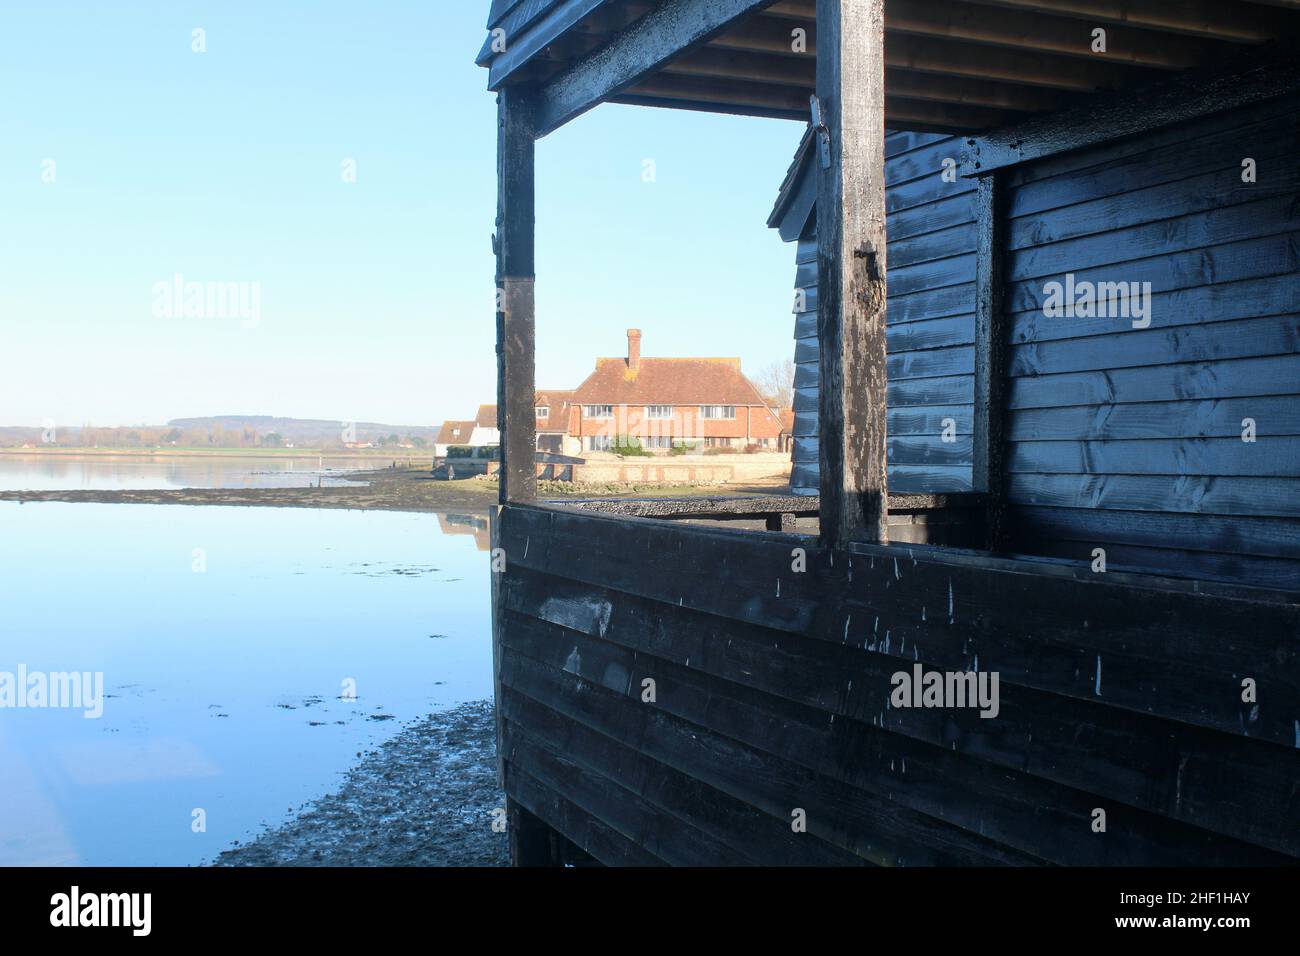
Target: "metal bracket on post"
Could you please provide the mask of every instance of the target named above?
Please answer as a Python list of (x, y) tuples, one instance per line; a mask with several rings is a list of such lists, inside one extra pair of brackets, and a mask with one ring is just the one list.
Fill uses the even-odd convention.
[(822, 169), (829, 169), (831, 165), (831, 148), (830, 131), (824, 120), (822, 105), (817, 95), (813, 93), (810, 97), (810, 105), (813, 127), (818, 139), (820, 161)]

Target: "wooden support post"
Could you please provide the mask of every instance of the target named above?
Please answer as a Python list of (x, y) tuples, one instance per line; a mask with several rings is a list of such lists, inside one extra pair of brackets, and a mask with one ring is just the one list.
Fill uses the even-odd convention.
[(788, 533), (795, 533), (797, 526), (797, 516), (792, 513), (774, 513), (766, 516), (765, 523), (765, 529), (769, 531), (776, 531)]
[(979, 179), (977, 198), (976, 312), (973, 439), (973, 490), (987, 495), (985, 534), (986, 547), (993, 551), (1005, 550), (1005, 515), (1004, 434), (1007, 337), (1003, 295), (1004, 288), (1003, 253), (1005, 242), (1003, 207), (1004, 187), (1001, 174), (993, 173)]
[(503, 509), (498, 505), (491, 509), (489, 529), (490, 545), (490, 590), (492, 613), (491, 629), (492, 647), (492, 661), (494, 692), (497, 765), (496, 770), (497, 785), (505, 788), (505, 726), (504, 717), (499, 703), (502, 699), (501, 667), (502, 663), (502, 631), (505, 613), (501, 578), (506, 566), (499, 558), (504, 556), (501, 525)]
[(500, 432), (499, 499), (502, 504), (534, 500), (536, 496), (534, 385), (535, 362), (534, 247), (536, 94), (530, 89), (510, 86), (498, 93), (498, 207), (494, 245), (497, 261), (497, 302), (498, 428)]
[(509, 853), (512, 865), (520, 867), (542, 867), (558, 865), (558, 848), (554, 833), (547, 824), (507, 796), (507, 814), (509, 842)]
[(884, 0), (817, 0), (818, 47), (816, 85), (820, 120), (818, 218), (820, 385), (819, 393), (820, 521), (822, 542), (831, 547), (844, 547), (852, 537), (882, 543), (887, 542), (886, 401), (886, 242), (884, 160)]

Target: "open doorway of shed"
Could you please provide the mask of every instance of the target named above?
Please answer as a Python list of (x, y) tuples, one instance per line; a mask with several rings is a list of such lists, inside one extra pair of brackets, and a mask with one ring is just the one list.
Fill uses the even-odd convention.
[(628, 329), (639, 329), (641, 356), (649, 358), (739, 358), (742, 372), (753, 381), (769, 366), (789, 362), (793, 355), (791, 285), (794, 265), (790, 250), (766, 224), (775, 197), (804, 129), (803, 124), (779, 120), (605, 104), (539, 141), (536, 154), (536, 384), (539, 390), (575, 390), (593, 371), (598, 357), (626, 358), (629, 345)]

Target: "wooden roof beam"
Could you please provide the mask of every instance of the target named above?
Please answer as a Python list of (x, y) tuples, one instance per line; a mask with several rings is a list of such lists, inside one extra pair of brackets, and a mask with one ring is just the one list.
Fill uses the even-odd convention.
[(1283, 11), (1274, 12), (1249, 8), (1221, 0), (968, 0), (983, 6), (996, 6), (1016, 10), (1093, 20), (1106, 24), (1121, 24), (1144, 29), (1246, 43), (1261, 43), (1285, 36), (1296, 29), (1294, 20)]
[(1154, 34), (1150, 31), (1123, 26), (1106, 26), (1106, 53), (1092, 52), (1093, 32), (1098, 23), (945, 0), (891, 0), (886, 9), (886, 29), (888, 33), (943, 38), (996, 46), (1164, 69), (1182, 69), (1205, 62), (1212, 57), (1215, 43), (1198, 38)]
[[(1078, 92), (1091, 92), (1124, 84), (1146, 72), (1127, 65), (1026, 51), (1003, 57), (990, 57), (978, 48), (949, 40), (895, 34), (886, 36), (886, 64), (891, 67), (935, 74), (999, 81)], [(815, 58), (817, 48), (815, 36), (808, 36), (807, 52), (799, 54), (791, 52), (788, 31), (780, 26), (772, 30), (773, 21), (759, 18), (710, 41), (707, 48), (770, 53), (786, 56)]]
[(1148, 71), (1128, 65), (1028, 51), (1020, 51), (1002, 56), (990, 56), (987, 51), (971, 45), (950, 40), (894, 34), (886, 38), (886, 62), (888, 66), (936, 74), (994, 80), (1069, 91), (1090, 92), (1122, 86), (1147, 75)]
[[(480, 65), (490, 65), (489, 89), (497, 90), (509, 79), (510, 83), (535, 82), (538, 76), (549, 72), (536, 66), (539, 62), (566, 63), (605, 43), (612, 35), (624, 29), (656, 6), (653, 0), (577, 0), (554, 8), (542, 18), (520, 6), (511, 11), (511, 17), (528, 15), (531, 19), (517, 24), (512, 19), (502, 23), (508, 48), (496, 56), (480, 55)], [(485, 49), (490, 50), (491, 36)]]
[(816, 0), (779, 0), (764, 11), (767, 15), (784, 18), (808, 20), (816, 20)]
[[(1068, 102), (1068, 95), (1057, 91), (1004, 82), (926, 74), (891, 68), (886, 71), (886, 92), (890, 95), (912, 99), (987, 107), (1028, 113), (1057, 108)], [(792, 58), (704, 47), (666, 64), (661, 71), (661, 75), (739, 80), (799, 87), (811, 92), (815, 82), (815, 57)]]
[[(512, 12), (520, 19), (508, 18), (498, 26), (504, 31), (505, 49), (494, 55), (491, 51), (491, 36), (485, 45), (478, 61), (483, 65), (490, 64), (488, 85), (490, 90), (499, 90), (509, 76), (538, 56), (551, 40), (566, 34), (602, 4), (605, 0), (577, 0), (577, 2), (563, 4), (550, 10), (541, 17), (525, 16), (528, 12), (521, 7)], [(520, 25), (519, 36), (514, 35), (516, 22)]]
[(798, 110), (710, 101), (682, 100), (640, 94), (630, 90), (610, 98), (608, 102), (615, 104), (694, 111), (806, 122), (808, 111), (806, 107)]
[[(1216, 46), (1204, 39), (1156, 34), (1150, 31), (1120, 26), (1107, 26), (1107, 53), (1092, 52), (1092, 31), (1098, 23), (998, 9), (954, 0), (891, 0), (886, 9), (886, 44), (899, 35), (925, 37), (1086, 59), (1101, 63), (1121, 63), (1160, 69), (1183, 69), (1212, 60)], [(802, 27), (808, 32), (808, 49), (814, 49), (815, 21), (791, 16), (773, 16), (771, 7), (762, 16), (754, 18), (737, 37), (724, 36), (715, 42), (735, 47), (752, 41), (768, 52), (796, 55), (793, 31)]]
[[(665, 75), (657, 75), (610, 100), (622, 104), (667, 107), (807, 121), (807, 90), (788, 87), (761, 87), (753, 83)], [(1032, 114), (1023, 111), (886, 96), (886, 121), (891, 128), (900, 129), (968, 133), (1004, 126), (1024, 119)]]
[(705, 46), (667, 63), (660, 73), (687, 76), (721, 78), (800, 86), (811, 92), (815, 84), (815, 56), (783, 57), (770, 54), (725, 49)]
[(708, 103), (725, 104), (736, 107), (751, 107), (795, 113), (805, 119), (809, 114), (809, 88), (755, 83), (750, 81), (675, 75), (661, 73), (650, 77), (626, 91), (626, 95), (671, 100), (686, 100)]
[(1231, 66), (1167, 76), (1140, 91), (1085, 99), (1077, 107), (1026, 120), (1022, 124), (968, 139), (962, 160), (962, 176), (982, 176), (1008, 166), (1105, 142), (1119, 135), (1175, 124), (1213, 113), (1227, 111), (1275, 97), (1294, 96), (1300, 91), (1300, 57), (1282, 56), (1261, 59), (1253, 52), (1240, 54)]
[[(1065, 56), (1028, 49), (1003, 57), (991, 57), (977, 46), (949, 38), (921, 37), (900, 33), (887, 33), (885, 54), (887, 66), (917, 71), (1002, 81), (1065, 90), (1089, 92), (1125, 84), (1146, 71), (1126, 63), (1106, 62), (1099, 57)], [(766, 53), (797, 58), (816, 57), (817, 39), (814, 33), (808, 33), (805, 53), (793, 50), (790, 21), (761, 16), (752, 18), (739, 26), (716, 37), (707, 44), (709, 48)]]
[(890, 129), (939, 131), (964, 133), (996, 128), (1026, 119), (1029, 114), (1019, 111), (953, 103), (925, 101), (890, 95), (887, 80), (886, 121)]
[(920, 73), (891, 67), (886, 70), (886, 95), (909, 99), (972, 105), (1028, 113), (1051, 110), (1073, 102), (1072, 94), (1058, 90), (993, 80), (987, 80)]
[(665, 0), (662, 4), (634, 22), (599, 49), (550, 80), (540, 91), (537, 130), (541, 137), (603, 101), (633, 86), (676, 56), (705, 42), (742, 19), (770, 4), (774, 0)]

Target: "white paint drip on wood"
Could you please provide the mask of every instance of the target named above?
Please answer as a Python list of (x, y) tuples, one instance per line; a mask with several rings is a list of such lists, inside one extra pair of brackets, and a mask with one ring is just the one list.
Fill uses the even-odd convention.
[(538, 615), (542, 620), (590, 635), (605, 637), (612, 608), (610, 602), (592, 598), (587, 599), (551, 597), (542, 602)]

